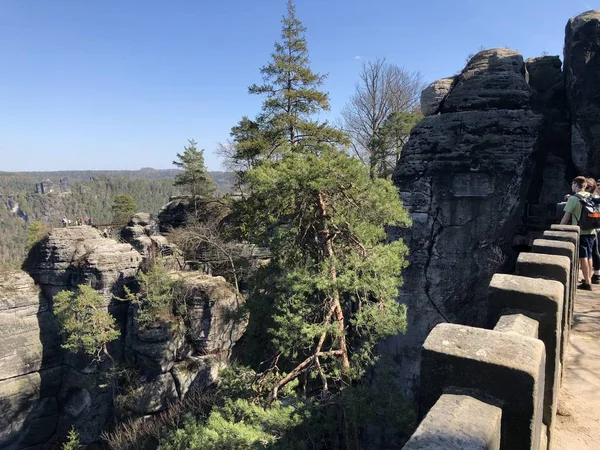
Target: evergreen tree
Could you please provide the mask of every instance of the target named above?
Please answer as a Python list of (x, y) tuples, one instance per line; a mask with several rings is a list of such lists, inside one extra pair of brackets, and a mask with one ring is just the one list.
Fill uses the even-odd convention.
[(114, 199), (111, 207), (113, 215), (113, 221), (118, 224), (126, 224), (130, 219), (137, 211), (137, 206), (135, 200), (128, 194), (118, 194)]
[(395, 111), (390, 114), (382, 124), (370, 145), (371, 151), (370, 163), (379, 177), (390, 178), (400, 159), (402, 149), (408, 140), (411, 130), (423, 117), (421, 113), (417, 112)]
[(193, 140), (188, 140), (188, 145), (184, 147), (183, 154), (177, 153), (178, 160), (172, 163), (183, 171), (175, 177), (174, 186), (184, 186), (191, 194), (194, 204), (194, 210), (197, 215), (198, 207), (197, 203), (199, 198), (208, 197), (214, 194), (216, 187), (214, 182), (209, 175), (205, 166), (204, 159), (203, 150), (198, 151), (196, 147), (197, 143)]
[(346, 145), (349, 140), (344, 133), (326, 123), (320, 123), (313, 119), (314, 115), (329, 110), (328, 94), (319, 90), (326, 76), (312, 72), (305, 34), (305, 28), (296, 16), (293, 1), (287, 0), (287, 15), (282, 18), (281, 42), (276, 42), (271, 61), (261, 69), (264, 83), (251, 85), (248, 93), (266, 96), (260, 113), (254, 122), (245, 117), (240, 122), (231, 132), (234, 150), (230, 155), (238, 167), (254, 167), (263, 160), (278, 159), (287, 151), (317, 151), (323, 144)]
[(383, 338), (403, 331), (405, 324), (405, 309), (395, 301), (406, 249), (402, 241), (386, 244), (385, 227), (389, 225), (407, 226), (410, 221), (391, 182), (370, 179), (366, 165), (346, 154), (347, 138), (338, 130), (313, 118), (315, 114), (328, 108), (328, 95), (318, 89), (324, 78), (311, 72), (303, 26), (296, 17), (293, 2), (287, 1), (288, 13), (282, 22), (282, 42), (276, 44), (271, 62), (261, 69), (266, 84), (250, 86), (250, 92), (266, 96), (257, 125), (245, 120), (233, 129), (240, 144), (251, 144), (252, 158), (259, 154), (257, 142), (269, 142), (269, 151), (244, 174), (250, 196), (235, 205), (242, 236), (253, 243), (269, 247), (272, 255), (270, 262), (258, 279), (249, 303), (260, 315), (261, 324), (266, 325), (281, 370), (287, 371), (272, 388), (268, 403), (276, 398), (280, 389), (302, 374), (317, 373), (324, 390), (339, 382), (360, 378), (376, 358), (373, 352), (374, 345)]
[(27, 229), (26, 242), (26, 250), (30, 250), (32, 248), (45, 237), (47, 236), (50, 230), (47, 224), (39, 221), (34, 221), (29, 225)]
[(67, 437), (67, 441), (62, 445), (62, 450), (83, 450), (83, 446), (81, 444), (80, 440), (79, 435), (75, 429), (72, 426), (68, 433)]
[(77, 292), (61, 291), (54, 298), (54, 312), (61, 331), (66, 333), (66, 342), (61, 346), (70, 351), (75, 352), (82, 350), (99, 361), (104, 354), (112, 359), (107, 349), (107, 344), (120, 336), (114, 318), (104, 307), (104, 298), (90, 286), (82, 284), (78, 286)]
[[(242, 205), (243, 228), (252, 242), (270, 247), (272, 257), (262, 284), (257, 290), (258, 298), (250, 302), (266, 302), (271, 318), (269, 333), (276, 351), (287, 372), (275, 385), (270, 395), (270, 401), (276, 397), (279, 389), (305, 372), (317, 372), (324, 390), (361, 378), (377, 358), (373, 349), (381, 339), (402, 332), (405, 327), (405, 307), (396, 300), (407, 249), (401, 241), (387, 243), (385, 227), (391, 225), (407, 226), (411, 222), (390, 181), (381, 179), (370, 180), (367, 166), (343, 151), (330, 147), (317, 154), (309, 152), (287, 154), (279, 161), (267, 162), (248, 172), (247, 179), (252, 193)], [(266, 305), (261, 304), (257, 308), (264, 309)]]

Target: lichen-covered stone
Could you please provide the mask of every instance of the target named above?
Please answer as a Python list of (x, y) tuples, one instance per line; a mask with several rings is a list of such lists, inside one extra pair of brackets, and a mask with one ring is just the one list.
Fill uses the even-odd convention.
[(171, 373), (168, 372), (149, 379), (143, 376), (139, 381), (139, 386), (128, 393), (126, 397), (124, 407), (138, 414), (144, 415), (161, 411), (165, 409), (170, 405), (178, 401), (178, 395), (174, 379)]
[(0, 381), (1, 412), (0, 417), (0, 448), (8, 450), (15, 450), (46, 443), (54, 433), (59, 417), (59, 405), (57, 399), (57, 394), (62, 380), (62, 371), (60, 367), (34, 372), (21, 376)]
[(184, 361), (179, 362), (174, 365), (172, 372), (180, 399), (184, 397), (192, 386), (200, 390), (204, 390), (212, 385), (217, 381), (219, 370), (226, 366), (226, 361), (217, 355), (206, 355), (204, 356), (190, 357)]
[(502, 409), (497, 406), (489, 404), (465, 395), (443, 394), (428, 413), (403, 449), (410, 450), (500, 450), (500, 444)]
[(41, 369), (54, 367), (61, 363), (61, 356), (60, 341), (58, 337), (58, 328), (53, 315), (48, 309), (48, 303), (29, 275), (22, 271), (0, 271), (0, 380), (27, 374)]

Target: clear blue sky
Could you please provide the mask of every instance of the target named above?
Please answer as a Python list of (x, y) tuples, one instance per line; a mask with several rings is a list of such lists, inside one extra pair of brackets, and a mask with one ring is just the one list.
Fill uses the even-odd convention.
[[(117, 169), (168, 168), (189, 137), (198, 140), (210, 170), (222, 169), (214, 150), (219, 142), (226, 141), (230, 129), (243, 115), (254, 116), (260, 109), (260, 98), (246, 94), (248, 85), (260, 81), (259, 68), (267, 62), (280, 31), (280, 20), (285, 11), (285, 0), (0, 0), (0, 170)], [(591, 0), (464, 0), (456, 2), (433, 0), (296, 0), (297, 14), (307, 28), (307, 37), (313, 70), (329, 75), (324, 89), (329, 90), (332, 109), (328, 119), (335, 120), (353, 90), (361, 61), (382, 57), (409, 70), (420, 71), (427, 82), (455, 73), (463, 66), (466, 55), (482, 46), (516, 48), (527, 58), (542, 54), (561, 55), (567, 19), (591, 8)]]

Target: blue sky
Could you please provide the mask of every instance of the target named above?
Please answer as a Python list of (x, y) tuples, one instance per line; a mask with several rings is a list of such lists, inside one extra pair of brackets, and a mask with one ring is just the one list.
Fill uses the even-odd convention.
[[(137, 169), (143, 167), (167, 168), (189, 138), (194, 138), (204, 150), (209, 170), (221, 170), (220, 160), (214, 153), (218, 143), (227, 140), (230, 128), (244, 115), (253, 116), (260, 110), (261, 97), (247, 95), (247, 86), (260, 80), (259, 68), (267, 62), (280, 31), (280, 20), (285, 11), (285, 0), (0, 0), (0, 170)], [(332, 110), (327, 118), (335, 121), (354, 88), (361, 61), (382, 57), (409, 70), (420, 71), (427, 82), (455, 73), (463, 67), (466, 55), (482, 47), (507, 47), (517, 49), (527, 58), (542, 54), (561, 55), (567, 19), (591, 8), (591, 0), (463, 0), (456, 3), (438, 0), (296, 0), (297, 14), (307, 28), (307, 37), (313, 70), (329, 74), (324, 88), (330, 93)]]

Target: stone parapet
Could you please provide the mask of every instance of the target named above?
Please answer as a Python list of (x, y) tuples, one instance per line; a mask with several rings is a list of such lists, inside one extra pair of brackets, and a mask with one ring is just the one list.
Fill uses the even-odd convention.
[(468, 392), (473, 396), (484, 400), (494, 399), (502, 408), (502, 448), (519, 449), (538, 449), (542, 422), (544, 390), (545, 350), (543, 343), (536, 339), (472, 327), (444, 323), (437, 325), (430, 333), (423, 346), (423, 356), (421, 370), (421, 392), (419, 406), (422, 415), (430, 410), (443, 393), (453, 389), (457, 392)]
[[(543, 238), (534, 240), (531, 252), (521, 253), (516, 260), (515, 274), (494, 274), (488, 287), (487, 306), (487, 326), (493, 330), (446, 323), (436, 325), (423, 344), (421, 355), (419, 413), (424, 420), (404, 448), (408, 450), (458, 449), (551, 450), (558, 398), (572, 317), (571, 311), (575, 301), (579, 235), (578, 226), (553, 226), (552, 230), (544, 231)], [(500, 443), (494, 441), (496, 420), (500, 421)]]
[(502, 412), (501, 408), (465, 395), (443, 394), (431, 409), (421, 423), (419, 427), (405, 446), (404, 450), (418, 450), (435, 448), (449, 450), (500, 450), (500, 439)]

